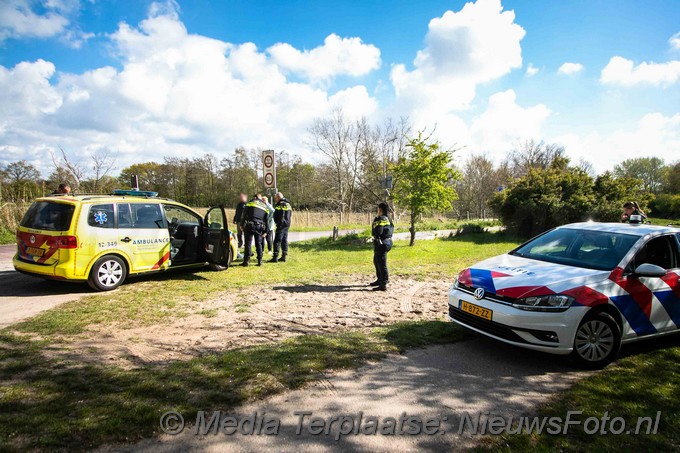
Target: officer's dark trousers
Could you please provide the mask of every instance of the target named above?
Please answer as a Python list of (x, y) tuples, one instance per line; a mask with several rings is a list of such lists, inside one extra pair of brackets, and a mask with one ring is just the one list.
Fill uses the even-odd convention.
[(238, 223), (237, 226), (237, 232), (238, 246), (239, 250), (242, 246), (243, 248), (244, 240), (244, 226), (242, 223)]
[(387, 254), (391, 249), (392, 245), (391, 240), (387, 240), (380, 244), (374, 241), (374, 264), (376, 271), (377, 280), (380, 286), (385, 286), (389, 280), (389, 273), (387, 265)]
[(246, 263), (250, 262), (252, 241), (255, 240), (256, 253), (258, 261), (262, 261), (264, 240), (262, 235), (265, 231), (264, 224), (258, 223), (246, 223), (244, 230), (245, 242), (244, 262)]
[(288, 252), (288, 233), (289, 227), (279, 227), (277, 226), (274, 239), (274, 249), (273, 256), (278, 257), (279, 253), (280, 249), (283, 257), (287, 256)]

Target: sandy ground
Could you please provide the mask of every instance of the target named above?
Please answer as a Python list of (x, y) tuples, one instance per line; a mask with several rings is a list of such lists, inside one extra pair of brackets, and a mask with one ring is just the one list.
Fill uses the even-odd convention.
[(407, 320), (443, 320), (446, 308), (447, 292), (450, 285), (449, 281), (432, 281), (424, 282), (397, 278), (386, 293), (373, 291), (363, 282), (352, 281), (345, 284), (331, 285), (277, 286), (265, 288), (252, 288), (224, 294), (219, 298), (192, 305), (194, 314), (159, 325), (130, 328), (123, 326), (108, 326), (98, 331), (88, 332), (87, 338), (69, 342), (66, 350), (54, 349), (55, 353), (77, 356), (79, 360), (113, 363), (127, 368), (188, 358), (209, 352), (216, 352), (237, 347), (259, 344), (274, 343), (296, 335), (328, 333), (369, 328)]
[[(460, 343), (417, 349), (356, 370), (339, 373), (299, 390), (289, 392), (224, 413), (242, 419), (254, 413), (261, 418), (267, 416), (281, 420), (278, 436), (233, 434), (195, 435), (195, 420), (185, 420), (186, 428), (180, 435), (165, 435), (130, 445), (107, 446), (102, 451), (163, 452), (175, 451), (235, 452), (240, 451), (294, 451), (298, 452), (339, 451), (442, 451), (475, 446), (480, 439), (480, 435), (473, 435), (468, 421), (462, 434), (458, 432), (466, 412), (473, 420), (481, 413), (481, 423), (494, 415), (506, 418), (534, 415), (536, 406), (590, 373), (568, 368), (560, 359), (514, 348), (479, 336)], [(296, 434), (299, 417), (295, 411), (308, 411), (327, 420), (333, 416), (369, 416), (398, 418), (402, 415), (438, 418), (440, 425), (436, 435), (399, 435), (395, 436), (351, 434), (336, 441), (337, 425), (329, 430), (329, 434), (311, 435), (307, 429), (309, 417), (305, 419), (300, 435)], [(209, 414), (220, 408), (205, 408)]]

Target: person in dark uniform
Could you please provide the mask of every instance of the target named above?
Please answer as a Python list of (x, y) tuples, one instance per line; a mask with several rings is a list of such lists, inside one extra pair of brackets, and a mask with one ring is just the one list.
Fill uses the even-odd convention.
[(236, 207), (233, 223), (237, 226), (237, 231), (238, 247), (239, 251), (243, 245), (244, 239), (243, 216), (243, 212), (245, 208), (247, 201), (247, 195), (244, 193), (239, 193), (239, 202)]
[[(624, 211), (621, 218), (621, 222), (632, 223), (645, 223), (646, 217), (644, 213), (641, 209), (639, 205), (636, 201), (631, 201), (624, 203), (623, 208)], [(630, 217), (634, 215), (640, 216), (639, 220), (631, 221)]]
[[(288, 231), (291, 224), (292, 210), (290, 203), (283, 195), (281, 192), (276, 193), (274, 198), (276, 203), (274, 207), (274, 221), (276, 228), (274, 240), (274, 249), (273, 256), (270, 262), (285, 262), (288, 252)], [(281, 249), (282, 254), (281, 259), (277, 258)]]
[(263, 248), (264, 238), (267, 232), (267, 218), (269, 214), (267, 206), (261, 199), (261, 195), (257, 194), (253, 199), (246, 203), (243, 213), (245, 244), (244, 260), (241, 266), (248, 266), (250, 262), (252, 241), (254, 237), (257, 256), (258, 266), (262, 265)]
[(372, 231), (374, 251), (374, 263), (377, 279), (369, 285), (374, 286), (374, 290), (386, 291), (389, 280), (389, 273), (387, 265), (387, 253), (392, 249), (392, 238), (394, 226), (388, 215), (389, 209), (387, 203), (379, 203), (376, 216), (372, 224)]

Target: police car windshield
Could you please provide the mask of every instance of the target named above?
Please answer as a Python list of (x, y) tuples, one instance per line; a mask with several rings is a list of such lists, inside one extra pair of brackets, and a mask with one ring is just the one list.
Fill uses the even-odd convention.
[(44, 202), (34, 202), (24, 216), (20, 224), (23, 227), (40, 230), (61, 231), (69, 230), (75, 206), (68, 204), (42, 201)]
[(600, 270), (613, 270), (639, 238), (638, 236), (620, 233), (564, 228), (559, 228), (544, 234), (513, 250), (510, 254), (516, 256), (571, 266)]

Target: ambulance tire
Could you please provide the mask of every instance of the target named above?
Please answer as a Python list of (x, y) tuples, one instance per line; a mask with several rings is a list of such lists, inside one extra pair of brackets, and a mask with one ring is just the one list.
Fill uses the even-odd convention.
[(127, 266), (123, 259), (114, 255), (105, 255), (96, 261), (92, 267), (88, 279), (88, 285), (93, 289), (99, 291), (109, 291), (117, 288), (124, 282), (127, 276)]

